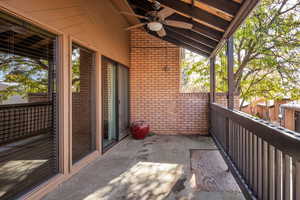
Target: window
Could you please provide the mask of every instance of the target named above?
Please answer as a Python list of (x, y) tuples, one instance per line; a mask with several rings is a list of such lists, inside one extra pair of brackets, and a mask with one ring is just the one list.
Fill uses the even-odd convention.
[(209, 70), (209, 64), (208, 60), (204, 57), (190, 51), (186, 49), (181, 49), (181, 57), (180, 70), (181, 76), (180, 91), (183, 93), (187, 93), (208, 92), (209, 90), (210, 79)]
[(28, 191), (58, 173), (58, 145), (56, 128), (57, 120), (56, 111), (57, 107), (56, 98), (56, 58), (55, 54), (56, 44), (56, 36), (50, 33), (16, 18), (0, 13), (0, 158), (0, 199), (15, 199), (21, 194)]

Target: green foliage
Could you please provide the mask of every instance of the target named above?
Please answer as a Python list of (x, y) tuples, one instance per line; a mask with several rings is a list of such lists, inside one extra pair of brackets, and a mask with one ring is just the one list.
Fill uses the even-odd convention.
[[(203, 57), (200, 56), (187, 50), (184, 50), (185, 57), (182, 61), (181, 65), (182, 81), (182, 89), (186, 92), (209, 92), (210, 88), (210, 76), (209, 61)], [(227, 65), (227, 59), (225, 55), (225, 50), (223, 49), (216, 58), (216, 64), (215, 62), (216, 72), (216, 92), (224, 92), (228, 90), (227, 81), (227, 67), (223, 67)], [(195, 61), (194, 57), (198, 57), (199, 61)]]
[(216, 92), (224, 92), (228, 91), (228, 86), (227, 71), (227, 67), (223, 67), (226, 66), (227, 66), (227, 61), (226, 52), (224, 48), (223, 48), (216, 57), (215, 64), (216, 82)]
[[(197, 66), (205, 66), (208, 64), (207, 61), (202, 58), (198, 58), (196, 54), (192, 52), (187, 50), (183, 50), (184, 57), (186, 58), (182, 59), (181, 68), (181, 88), (182, 92), (205, 92), (209, 91), (209, 69), (206, 67), (200, 68)], [(196, 58), (197, 60), (194, 59)]]
[(75, 92), (80, 92), (80, 49), (78, 48), (74, 48), (72, 52), (72, 91)]
[[(234, 45), (235, 49), (234, 60), (235, 64), (234, 71), (235, 86), (236, 92), (239, 92), (243, 101), (250, 101), (256, 97), (262, 97), (266, 99), (281, 99), (285, 97), (289, 97), (293, 99), (299, 99), (300, 95), (300, 16), (300, 2), (293, 0), (262, 0), (260, 4), (251, 16), (247, 19), (243, 25), (234, 35)], [(222, 50), (216, 58), (217, 92), (227, 92), (227, 83), (226, 58), (225, 49)], [(209, 65), (204, 62), (198, 62), (193, 64), (191, 71), (202, 73), (203, 71), (208, 72)]]
[(30, 93), (46, 93), (48, 90), (48, 65), (47, 61), (41, 60), (37, 60), (20, 56), (7, 54), (7, 53), (0, 52), (0, 82), (3, 82), (8, 86), (4, 89), (0, 90), (0, 102), (9, 99), (9, 97), (15, 95), (19, 95), (25, 97)]
[[(48, 93), (48, 82), (49, 78), (48, 75), (49, 65), (48, 61), (35, 59), (16, 55), (9, 54), (4, 52), (0, 52), (0, 82), (7, 87), (0, 89), (0, 102), (7, 100), (12, 96), (17, 95), (21, 96), (25, 98), (31, 93)], [(80, 70), (79, 72), (80, 60), (79, 49), (74, 49), (72, 57), (73, 66), (72, 69), (72, 86), (74, 92), (79, 92), (80, 84)]]
[(299, 50), (300, 42), (299, 38), (300, 34), (300, 2), (292, 0), (263, 0), (260, 5), (251, 17), (247, 19), (245, 23), (235, 35), (235, 62), (238, 68), (235, 74), (236, 85), (237, 91), (239, 91), (242, 99), (250, 101), (253, 97), (263, 97), (266, 99), (281, 99), (285, 97), (290, 97), (297, 100), (300, 96), (300, 89), (299, 85), (300, 77), (300, 48)]

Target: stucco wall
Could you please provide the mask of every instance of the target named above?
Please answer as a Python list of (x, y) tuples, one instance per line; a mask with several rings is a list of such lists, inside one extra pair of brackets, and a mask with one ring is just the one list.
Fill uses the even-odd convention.
[(31, 0), (7, 0), (0, 2), (0, 5), (19, 14), (23, 14), (28, 18), (48, 26), (73, 37), (98, 49), (99, 53), (117, 61), (125, 65), (129, 65), (129, 33), (123, 29), (128, 26), (127, 21), (120, 15), (118, 10), (113, 6), (110, 0)]

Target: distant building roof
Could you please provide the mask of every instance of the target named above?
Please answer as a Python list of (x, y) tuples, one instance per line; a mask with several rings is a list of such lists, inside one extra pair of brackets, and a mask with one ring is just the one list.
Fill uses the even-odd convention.
[(8, 85), (2, 82), (0, 82), (0, 90), (3, 90), (7, 88), (8, 86)]
[(295, 110), (300, 111), (300, 102), (298, 101), (292, 101), (294, 102), (285, 103), (287, 104), (283, 104), (279, 107), (284, 108), (291, 109)]
[[(245, 101), (244, 103), (243, 101), (243, 107), (242, 105), (243, 108), (249, 106), (250, 104), (250, 102)], [(240, 105), (241, 107), (241, 104)]]
[(256, 104), (259, 106), (265, 106), (270, 107), (274, 106), (274, 101), (268, 101), (268, 103), (264, 102), (260, 102)]

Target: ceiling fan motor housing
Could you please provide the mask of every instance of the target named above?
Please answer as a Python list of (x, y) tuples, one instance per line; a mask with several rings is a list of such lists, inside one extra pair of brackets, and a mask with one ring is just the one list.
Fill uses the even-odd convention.
[(148, 28), (152, 31), (160, 31), (163, 27), (163, 25), (159, 22), (155, 21), (153, 22), (149, 22), (147, 25)]

